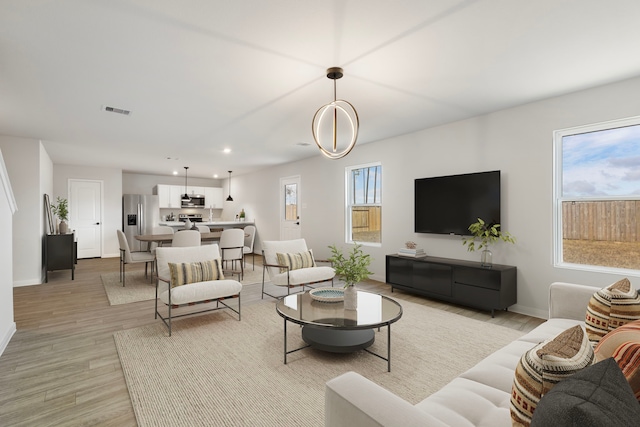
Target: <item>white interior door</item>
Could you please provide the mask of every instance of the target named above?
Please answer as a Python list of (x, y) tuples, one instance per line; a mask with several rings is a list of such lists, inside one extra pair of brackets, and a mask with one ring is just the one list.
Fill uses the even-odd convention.
[(69, 202), (70, 224), (70, 229), (75, 230), (78, 249), (78, 258), (88, 258), (101, 257), (102, 253), (102, 222), (101, 218), (102, 210), (102, 189), (103, 185), (102, 181), (82, 180), (70, 180), (69, 185), (69, 190), (70, 198)]
[(280, 236), (281, 240), (289, 240), (301, 238), (300, 211), (300, 176), (280, 178), (280, 204), (281, 208), (280, 219)]

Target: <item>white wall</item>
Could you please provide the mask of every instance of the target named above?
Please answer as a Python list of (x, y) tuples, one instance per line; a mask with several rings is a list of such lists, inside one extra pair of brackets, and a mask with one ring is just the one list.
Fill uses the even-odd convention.
[[(122, 228), (122, 173), (121, 169), (55, 164), (53, 168), (53, 180), (54, 184), (52, 202), (54, 202), (58, 196), (69, 199), (69, 179), (81, 179), (103, 181), (103, 196), (102, 241), (102, 257), (119, 257), (119, 247), (117, 239), (116, 230)], [(73, 228), (73, 224), (69, 225)]]
[(13, 192), (3, 155), (0, 149), (0, 233), (3, 237), (0, 241), (0, 354), (1, 356), (16, 330), (16, 325), (14, 320), (13, 299), (13, 251), (12, 238), (13, 232), (12, 227), (14, 215), (17, 209), (16, 201)]
[[(51, 161), (38, 140), (6, 136), (0, 136), (0, 148), (3, 152), (9, 177), (12, 184), (16, 202), (20, 210), (13, 218), (13, 280), (14, 286), (29, 285), (41, 283), (43, 278), (42, 257), (43, 223), (44, 219), (42, 184), (51, 181), (51, 177), (45, 174), (49, 170)], [(44, 163), (44, 172), (40, 169)]]
[[(492, 249), (495, 263), (518, 266), (518, 303), (512, 310), (543, 317), (547, 314), (547, 290), (550, 283), (556, 281), (576, 282), (601, 287), (619, 279), (617, 275), (555, 268), (552, 263), (552, 136), (553, 130), (632, 116), (640, 114), (640, 77), (625, 81), (537, 102), (387, 140), (359, 145), (344, 159), (333, 161), (324, 159), (319, 152), (316, 157), (233, 178), (233, 195), (237, 209), (244, 208), (250, 218), (256, 217), (259, 240), (279, 239), (279, 178), (288, 176), (301, 175), (301, 214), (302, 234), (318, 256), (323, 257), (329, 254), (327, 245), (344, 243), (344, 168), (381, 160), (383, 168), (383, 243), (381, 248), (365, 248), (373, 257), (373, 278), (385, 281), (385, 255), (396, 252), (407, 240), (416, 241), (429, 255), (478, 261), (479, 253), (468, 253), (458, 237), (413, 233), (413, 183), (416, 178), (500, 169), (502, 173), (502, 227), (517, 237), (517, 245), (497, 245)], [(640, 289), (640, 280), (636, 279), (634, 285)], [(361, 126), (366, 127), (366, 118), (362, 118)]]
[[(154, 175), (148, 174), (126, 173), (122, 173), (122, 186), (123, 194), (153, 194), (153, 188), (157, 185), (179, 185), (184, 186), (185, 182), (184, 169), (180, 168), (181, 175)], [(215, 179), (195, 178), (188, 177), (188, 186), (221, 187), (221, 179)]]

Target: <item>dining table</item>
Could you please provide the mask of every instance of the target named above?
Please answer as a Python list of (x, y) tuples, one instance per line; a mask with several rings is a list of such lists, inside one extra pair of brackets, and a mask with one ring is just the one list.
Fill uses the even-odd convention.
[[(161, 245), (164, 243), (171, 243), (173, 239), (174, 233), (168, 233), (166, 234), (154, 234), (134, 235), (135, 239), (149, 244), (153, 242), (157, 243)], [(210, 232), (206, 233), (201, 233), (201, 241), (216, 241), (220, 239), (222, 232)], [(179, 233), (180, 231), (175, 232)]]

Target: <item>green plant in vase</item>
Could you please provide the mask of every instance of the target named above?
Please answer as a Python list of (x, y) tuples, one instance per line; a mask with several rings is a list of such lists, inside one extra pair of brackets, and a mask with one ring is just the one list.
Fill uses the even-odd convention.
[(56, 202), (58, 203), (51, 206), (51, 210), (53, 214), (57, 216), (60, 220), (59, 229), (60, 234), (66, 234), (68, 230), (68, 226), (67, 224), (69, 212), (68, 209), (68, 200), (63, 198), (57, 197)]
[(470, 225), (468, 229), (471, 233), (471, 237), (463, 239), (463, 245), (466, 245), (468, 251), (472, 251), (484, 249), (481, 256), (481, 264), (486, 267), (491, 267), (492, 263), (492, 254), (489, 248), (490, 245), (499, 241), (500, 240), (509, 243), (515, 243), (515, 237), (508, 232), (503, 232), (501, 229), (501, 225), (497, 223), (488, 223), (478, 217), (478, 221)]
[(368, 268), (371, 262), (370, 255), (363, 252), (360, 244), (355, 244), (352, 250), (345, 256), (342, 251), (334, 245), (329, 246), (333, 255), (328, 260), (331, 262), (336, 274), (344, 280), (344, 308), (347, 310), (353, 310), (357, 309), (357, 291), (355, 284), (367, 279), (371, 273)]
[(368, 270), (371, 260), (370, 255), (365, 253), (361, 249), (362, 245), (356, 244), (351, 251), (345, 256), (342, 251), (334, 245), (329, 246), (333, 255), (327, 260), (331, 262), (337, 276), (341, 277), (345, 284), (345, 288), (356, 284), (367, 279), (372, 272)]

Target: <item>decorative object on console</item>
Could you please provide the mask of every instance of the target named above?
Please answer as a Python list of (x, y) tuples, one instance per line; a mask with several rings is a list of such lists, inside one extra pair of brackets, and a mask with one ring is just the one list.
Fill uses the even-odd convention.
[[(484, 248), (481, 255), (481, 262), (482, 266), (490, 268), (493, 264), (492, 259), (492, 253), (489, 249), (489, 245), (498, 241), (499, 240), (510, 243), (515, 243), (515, 238), (508, 232), (504, 232), (500, 229), (502, 225), (495, 223), (488, 223), (478, 217), (478, 221), (470, 225), (467, 229), (472, 233), (472, 237), (463, 239), (463, 245), (467, 245), (468, 251), (475, 251)], [(479, 244), (476, 248), (476, 239), (480, 240)]]
[(233, 199), (231, 195), (231, 177), (232, 171), (228, 171), (229, 175), (229, 184), (228, 182), (229, 190), (229, 194), (226, 200), (226, 201), (231, 202), (233, 202)]
[(368, 268), (371, 262), (370, 254), (365, 254), (361, 249), (362, 245), (356, 243), (347, 258), (335, 245), (329, 246), (333, 255), (328, 259), (331, 263), (337, 275), (341, 277), (345, 284), (345, 300), (344, 298), (345, 309), (357, 309), (357, 290), (354, 286), (363, 280), (367, 280), (371, 273)]
[(51, 211), (60, 219), (59, 228), (59, 234), (67, 234), (68, 230), (68, 225), (66, 221), (68, 221), (68, 203), (67, 199), (63, 199), (58, 196), (56, 200), (58, 203), (51, 206)]
[(188, 177), (187, 179), (188, 171), (189, 167), (184, 167), (185, 171), (185, 192), (182, 196), (180, 201), (184, 201), (188, 202), (192, 200), (188, 194), (187, 187)]
[(240, 221), (245, 221), (245, 213), (244, 209), (241, 209), (240, 214), (239, 212), (239, 217)]
[[(334, 84), (334, 100), (318, 109), (313, 118), (312, 123), (312, 132), (314, 140), (323, 155), (330, 159), (339, 159), (347, 155), (355, 146), (358, 134), (359, 126), (359, 120), (357, 112), (352, 104), (347, 101), (337, 99), (336, 90), (336, 80), (343, 77), (343, 69), (339, 67), (327, 68), (327, 77), (333, 80)], [(345, 148), (338, 150), (338, 131), (337, 122), (339, 113), (346, 118), (350, 125), (351, 138)], [(332, 146), (328, 148), (323, 147), (320, 136), (322, 121), (328, 111), (332, 111), (332, 127), (326, 126), (325, 132), (331, 133)]]
[(412, 241), (407, 241), (404, 248), (399, 249), (398, 255), (402, 256), (415, 257), (422, 257), (427, 256), (423, 249), (417, 248), (417, 244)]

